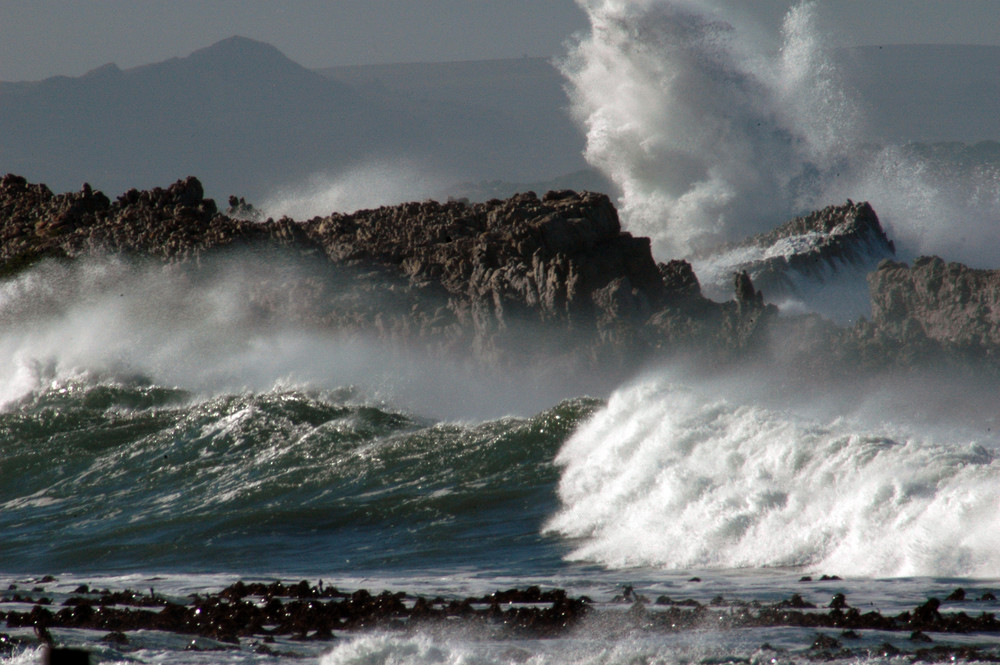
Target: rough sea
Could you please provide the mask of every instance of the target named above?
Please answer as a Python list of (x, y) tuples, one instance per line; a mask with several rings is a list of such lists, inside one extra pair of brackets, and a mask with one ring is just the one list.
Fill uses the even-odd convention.
[[(842, 592), (853, 607), (894, 615), (962, 587), (968, 599), (947, 609), (975, 614), (1000, 611), (1000, 532), (1000, 394), (988, 380), (928, 375), (914, 381), (881, 376), (858, 384), (823, 386), (761, 367), (705, 372), (678, 365), (653, 366), (610, 388), (593, 377), (550, 377), (540, 367), (493, 371), (289, 326), (244, 328), (238, 293), (242, 274), (262, 267), (232, 262), (213, 282), (192, 284), (176, 271), (130, 265), (109, 256), (71, 267), (45, 263), (0, 286), (0, 595), (45, 595), (56, 607), (79, 587), (140, 590), (175, 599), (218, 591), (236, 580), (314, 584), (459, 598), (532, 585), (588, 596), (606, 619), (631, 607), (614, 601), (627, 585), (645, 597), (776, 602), (796, 594), (821, 607)], [(581, 1), (593, 24), (563, 62), (576, 115), (588, 133), (587, 157), (622, 186), (622, 218), (629, 231), (652, 236), (659, 260), (778, 224), (797, 212), (851, 197), (870, 200), (905, 257), (932, 251), (980, 265), (995, 255), (1000, 189), (995, 171), (938, 172), (893, 146), (860, 148), (856, 102), (841, 87), (811, 27), (808, 4), (790, 11), (780, 52), (757, 44), (740, 25), (694, 3)], [(140, 630), (123, 646), (102, 641), (103, 632), (52, 628), (56, 642), (89, 648), (96, 663), (540, 664), (775, 664), (809, 661), (816, 629), (783, 627), (637, 632), (597, 620), (554, 638), (497, 639), (468, 630), (341, 633), (333, 641), (278, 642), (283, 655), (259, 654), (248, 641), (237, 647)], [(912, 662), (885, 651), (885, 643), (913, 651), (910, 634), (864, 631), (848, 661)], [(997, 634), (930, 635), (941, 644), (998, 647)], [(0, 664), (38, 663), (38, 647), (0, 651)], [(30, 610), (30, 603), (4, 602), (0, 611)], [(941, 210), (961, 210), (942, 227)], [(30, 628), (0, 631), (33, 639)]]

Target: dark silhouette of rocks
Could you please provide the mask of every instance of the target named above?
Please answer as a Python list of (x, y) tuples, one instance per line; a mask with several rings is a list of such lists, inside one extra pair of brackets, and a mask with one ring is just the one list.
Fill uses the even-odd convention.
[(207, 637), (222, 643), (239, 644), (240, 638), (284, 636), (304, 640), (331, 640), (336, 632), (372, 629), (414, 629), (431, 624), (442, 624), (457, 619), (490, 627), (509, 635), (547, 636), (566, 631), (589, 612), (589, 601), (571, 598), (561, 589), (543, 591), (537, 587), (499, 591), (483, 597), (446, 600), (385, 591), (375, 596), (363, 588), (350, 594), (301, 582), (293, 585), (238, 582), (214, 595), (192, 596), (187, 604), (130, 591), (94, 594), (87, 598), (70, 598), (57, 612), (38, 605), (27, 612), (16, 611), (0, 612), (0, 618), (11, 628), (33, 627), (51, 643), (50, 627), (110, 631), (102, 641), (128, 647), (129, 631), (154, 630)]
[(80, 192), (57, 195), (18, 176), (6, 175), (0, 183), (0, 274), (11, 275), (44, 258), (65, 259), (103, 253), (156, 258), (170, 262), (190, 261), (235, 248), (288, 251), (314, 266), (313, 274), (291, 282), (262, 271), (253, 295), (255, 310), (324, 327), (375, 334), (381, 338), (441, 351), (469, 352), (486, 362), (502, 362), (514, 352), (578, 366), (633, 366), (652, 355), (691, 350), (726, 358), (746, 352), (761, 340), (767, 320), (776, 313), (749, 284), (753, 297), (720, 304), (702, 297), (691, 266), (680, 261), (657, 265), (650, 254), (650, 241), (621, 231), (617, 212), (605, 194), (553, 191), (540, 198), (531, 192), (482, 203), (424, 201), (296, 222), (288, 218), (253, 222), (252, 207), (234, 196), (229, 207), (242, 216), (221, 215), (196, 178), (181, 179), (166, 189), (131, 190), (113, 200), (85, 185)]
[(0, 277), (10, 277), (42, 260), (66, 260), (107, 253), (201, 270), (204, 260), (233, 251), (253, 251), (266, 267), (270, 251), (292, 256), (310, 269), (292, 275), (262, 268), (247, 287), (250, 324), (280, 319), (341, 332), (364, 334), (436, 353), (462, 353), (485, 363), (501, 365), (516, 357), (542, 361), (553, 368), (631, 370), (649, 359), (690, 353), (714, 363), (757, 357), (772, 350), (803, 368), (827, 366), (827, 373), (945, 361), (996, 367), (1000, 345), (1000, 271), (973, 269), (933, 257), (920, 257), (911, 266), (884, 259), (868, 277), (873, 317), (843, 328), (816, 316), (780, 317), (761, 282), (772, 283), (789, 270), (820, 271), (831, 262), (863, 262), (893, 249), (869, 204), (849, 202), (801, 217), (751, 241), (771, 246), (785, 238), (809, 236), (808, 250), (780, 256), (756, 267), (762, 277), (743, 269), (732, 275), (733, 299), (718, 303), (703, 296), (698, 278), (687, 261), (654, 262), (648, 240), (622, 232), (616, 210), (607, 195), (558, 189), (539, 197), (532, 192), (480, 203), (423, 201), (297, 221), (265, 219), (243, 199), (231, 197), (228, 214), (221, 214), (196, 178), (189, 177), (165, 188), (127, 191), (113, 200), (86, 184), (77, 193), (53, 194), (46, 186), (9, 174), (0, 179)]
[[(970, 635), (993, 636), (1000, 634), (1000, 623), (991, 611), (974, 616), (962, 611), (942, 612), (936, 598), (897, 614), (884, 614), (875, 609), (865, 612), (839, 603), (822, 608), (794, 593), (790, 599), (773, 603), (716, 596), (708, 604), (692, 599), (673, 601), (663, 595), (651, 604), (630, 586), (606, 606), (632, 605), (627, 611), (610, 610), (586, 597), (573, 598), (564, 589), (515, 588), (478, 597), (453, 598), (429, 597), (389, 591), (374, 594), (365, 589), (346, 591), (302, 581), (293, 584), (238, 581), (217, 593), (169, 599), (128, 590), (93, 592), (63, 603), (55, 610), (37, 604), (29, 610), (3, 608), (11, 599), (0, 599), (0, 619), (11, 629), (33, 629), (46, 638), (14, 638), (0, 633), (0, 652), (9, 655), (34, 644), (58, 641), (66, 629), (104, 632), (100, 644), (124, 652), (140, 648), (138, 631), (158, 631), (195, 637), (191, 649), (246, 649), (269, 655), (282, 653), (268, 646), (279, 639), (297, 641), (330, 641), (345, 633), (373, 630), (409, 633), (438, 628), (476, 629), (497, 639), (558, 637), (580, 628), (592, 633), (633, 634), (676, 633), (691, 630), (721, 631), (779, 627), (806, 629), (796, 654), (809, 659), (870, 657), (871, 646), (845, 647), (841, 639), (859, 642), (868, 630), (891, 634), (903, 648), (886, 643), (877, 647), (877, 654), (908, 654), (927, 662), (951, 661), (957, 658), (996, 662), (1000, 657), (995, 648), (967, 644)], [(947, 644), (949, 635), (961, 635), (962, 644)], [(87, 652), (74, 648), (74, 657), (84, 657)], [(837, 631), (840, 639), (821, 631)], [(933, 647), (915, 646), (945, 641)]]

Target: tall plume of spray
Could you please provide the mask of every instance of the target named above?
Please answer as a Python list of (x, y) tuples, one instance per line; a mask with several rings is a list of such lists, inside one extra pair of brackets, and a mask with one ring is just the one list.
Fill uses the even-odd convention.
[(836, 168), (853, 143), (856, 112), (847, 98), (838, 93), (832, 70), (810, 30), (812, 6), (803, 4), (789, 12), (784, 25), (784, 46), (776, 58), (741, 37), (737, 24), (717, 17), (701, 2), (596, 0), (582, 3), (591, 20), (592, 32), (573, 49), (564, 65), (575, 113), (587, 130), (586, 158), (607, 173), (623, 189), (622, 212), (632, 230), (652, 236), (659, 255), (682, 255), (714, 243), (772, 227), (776, 218), (801, 205), (806, 188), (825, 172)]
[(974, 183), (966, 175), (944, 174), (894, 146), (876, 147), (879, 137), (868, 135), (862, 106), (843, 86), (825, 37), (816, 29), (815, 4), (807, 2), (792, 7), (784, 18), (780, 46), (765, 38), (758, 26), (724, 4), (707, 0), (578, 0), (591, 20), (591, 31), (573, 46), (562, 65), (575, 116), (587, 132), (586, 158), (618, 184), (623, 193), (619, 206), (626, 227), (652, 239), (657, 257), (687, 256), (707, 247), (769, 229), (795, 215), (849, 198), (870, 200), (904, 254), (939, 253), (974, 264), (991, 259), (982, 248), (1000, 240), (994, 221), (1000, 219), (1000, 180), (995, 173), (980, 174)]

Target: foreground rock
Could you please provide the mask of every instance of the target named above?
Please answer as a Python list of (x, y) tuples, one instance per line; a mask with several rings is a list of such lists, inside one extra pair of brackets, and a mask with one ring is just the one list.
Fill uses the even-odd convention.
[[(88, 631), (102, 636), (99, 642), (118, 656), (143, 649), (155, 633), (191, 636), (187, 650), (245, 650), (268, 656), (299, 656), (291, 648), (295, 643), (331, 641), (346, 634), (373, 631), (409, 634), (451, 630), (501, 640), (573, 636), (579, 628), (590, 636), (742, 631), (748, 637), (751, 630), (785, 627), (801, 630), (784, 635), (781, 649), (764, 642), (757, 649), (813, 660), (908, 656), (927, 662), (950, 662), (956, 659), (995, 662), (1000, 659), (996, 639), (1000, 632), (1000, 623), (991, 611), (996, 596), (988, 592), (971, 602), (983, 608), (973, 613), (962, 611), (965, 592), (959, 588), (943, 601), (932, 597), (908, 610), (893, 614), (854, 607), (843, 593), (836, 593), (828, 604), (816, 605), (797, 593), (775, 603), (716, 596), (708, 603), (662, 595), (651, 601), (628, 585), (623, 595), (599, 604), (586, 596), (572, 597), (563, 589), (515, 588), (478, 597), (455, 598), (429, 597), (386, 591), (375, 595), (364, 589), (348, 592), (303, 580), (292, 584), (239, 581), (216, 593), (177, 598), (131, 591), (96, 590), (83, 585), (66, 598), (30, 597), (12, 587), (0, 601), (0, 618), (15, 635), (0, 633), (0, 655), (11, 656), (36, 643), (58, 644), (70, 638), (78, 649)], [(45, 594), (45, 587), (35, 587), (32, 593)]]
[(44, 258), (73, 258), (104, 253), (201, 265), (202, 260), (228, 250), (289, 251), (312, 269), (292, 277), (264, 269), (254, 276), (253, 306), (262, 317), (278, 316), (337, 330), (362, 333), (439, 352), (470, 352), (475, 358), (494, 363), (522, 354), (571, 367), (636, 365), (650, 355), (692, 350), (727, 359), (762, 345), (767, 320), (776, 313), (744, 279), (738, 298), (722, 304), (704, 298), (690, 264), (678, 261), (658, 265), (651, 256), (649, 240), (622, 232), (617, 213), (607, 196), (593, 193), (551, 192), (540, 198), (531, 192), (478, 204), (423, 202), (327, 216), (302, 222), (286, 219), (258, 222), (219, 213), (196, 179), (189, 178), (164, 189), (130, 191), (113, 201), (86, 186), (78, 193), (55, 195), (45, 187), (8, 174), (0, 183), (0, 273), (12, 275)]

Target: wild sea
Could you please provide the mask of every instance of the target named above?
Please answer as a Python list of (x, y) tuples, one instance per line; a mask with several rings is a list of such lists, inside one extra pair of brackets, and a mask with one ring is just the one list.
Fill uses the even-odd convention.
[[(1000, 610), (1000, 520), (999, 393), (987, 378), (928, 375), (903, 382), (890, 376), (830, 387), (758, 366), (730, 372), (669, 365), (650, 367), (611, 387), (594, 377), (551, 377), (541, 367), (491, 371), (291, 326), (243, 327), (238, 292), (254, 262), (232, 260), (211, 283), (106, 257), (71, 266), (44, 264), (0, 284), (0, 577), (0, 611), (31, 610), (16, 594), (49, 598), (56, 609), (80, 587), (135, 590), (177, 600), (216, 592), (238, 580), (295, 583), (461, 598), (532, 585), (590, 597), (600, 618), (629, 610), (632, 603), (614, 602), (627, 585), (644, 597), (777, 603), (794, 595), (823, 608), (841, 593), (852, 607), (892, 616), (962, 587), (966, 598), (947, 607), (973, 615)], [(758, 44), (738, 16), (726, 17), (692, 2), (608, 2), (582, 2), (593, 23), (562, 62), (575, 112), (588, 134), (587, 157), (620, 185), (625, 227), (652, 238), (661, 261), (782, 222), (793, 213), (850, 198), (871, 200), (904, 259), (927, 251), (985, 266), (996, 253), (1000, 190), (995, 169), (929, 163), (897, 146), (874, 146), (859, 133), (861, 108), (839, 81), (805, 3), (788, 13), (781, 49)], [(554, 637), (496, 637), (463, 627), (412, 632), (338, 632), (328, 641), (280, 640), (268, 654), (249, 638), (237, 646), (153, 631), (134, 631), (126, 644), (104, 641), (104, 632), (53, 628), (55, 642), (90, 649), (93, 663), (541, 663), (646, 664), (792, 663), (812, 660), (817, 632), (827, 632), (853, 650), (840, 660), (902, 661), (885, 644), (913, 652), (911, 634), (871, 630), (849, 639), (834, 631), (787, 627), (634, 631), (596, 620)], [(0, 663), (35, 663), (42, 657), (30, 628), (8, 628), (5, 633), (28, 641), (0, 654)], [(795, 311), (824, 309), (840, 276), (827, 275), (827, 282), (781, 304)], [(937, 644), (1000, 649), (997, 634), (931, 634)]]

